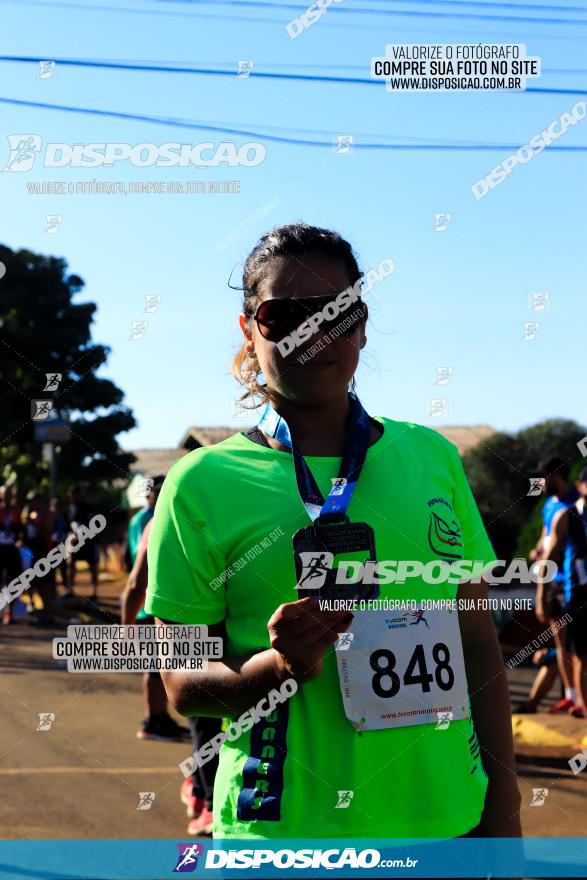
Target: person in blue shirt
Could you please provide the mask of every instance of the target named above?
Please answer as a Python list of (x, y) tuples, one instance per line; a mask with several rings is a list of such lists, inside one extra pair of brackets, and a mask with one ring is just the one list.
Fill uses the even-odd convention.
[(566, 646), (573, 656), (574, 681), (577, 694), (577, 703), (570, 713), (576, 717), (587, 717), (587, 505), (587, 467), (580, 472), (576, 483), (579, 499), (570, 507), (564, 508), (555, 513), (552, 523), (551, 532), (543, 559), (554, 560), (558, 564), (563, 563), (564, 589), (564, 611), (569, 617), (566, 628)]
[[(538, 468), (537, 475), (545, 479), (544, 491), (548, 497), (542, 509), (543, 527), (539, 541), (531, 557), (534, 561), (543, 559), (550, 538), (553, 520), (557, 513), (573, 505), (579, 496), (577, 491), (569, 482), (569, 463), (559, 456), (550, 456), (542, 461)], [(572, 656), (565, 646), (564, 630), (557, 630), (554, 636), (557, 653), (557, 663), (564, 689), (564, 694), (558, 702), (548, 710), (551, 714), (573, 712), (577, 706), (577, 695), (573, 683), (573, 669)], [(540, 623), (549, 624), (559, 620), (563, 614), (563, 595), (564, 577), (560, 569), (553, 581), (537, 591), (536, 602), (536, 614)]]

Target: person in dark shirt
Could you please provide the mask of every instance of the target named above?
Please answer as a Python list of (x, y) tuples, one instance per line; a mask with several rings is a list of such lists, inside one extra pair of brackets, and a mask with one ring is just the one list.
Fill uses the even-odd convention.
[[(21, 524), (20, 512), (14, 500), (12, 486), (5, 485), (0, 488), (0, 589), (8, 584), (14, 579), (18, 577), (22, 570), (22, 565), (17, 542), (20, 536)], [(2, 617), (2, 624), (9, 624), (13, 622), (12, 607), (8, 604), (4, 610)]]
[[(42, 492), (37, 491), (29, 493), (22, 515), (22, 551), (27, 557), (27, 561), (23, 567), (33, 567), (38, 561), (46, 558), (51, 548), (51, 519), (48, 502)], [(31, 593), (36, 592), (42, 601), (42, 609), (38, 614), (37, 621), (40, 626), (50, 626), (55, 623), (51, 610), (56, 593), (54, 568), (50, 568), (46, 574), (36, 574), (31, 582)]]
[[(94, 539), (86, 539), (84, 545), (70, 557), (70, 575), (69, 582), (71, 589), (75, 587), (76, 564), (79, 559), (88, 563), (91, 575), (92, 591), (89, 601), (97, 601), (98, 577), (99, 547)], [(71, 486), (68, 493), (70, 503), (68, 515), (71, 532), (75, 534), (81, 525), (88, 527), (90, 521), (95, 513), (90, 504), (81, 498), (81, 489), (77, 486)]]
[[(58, 546), (59, 544), (64, 543), (69, 534), (70, 526), (67, 517), (62, 513), (59, 501), (56, 497), (51, 499), (49, 511), (51, 518), (51, 541), (52, 547)], [(60, 574), (62, 584), (68, 597), (74, 593), (69, 584), (69, 569), (66, 556), (64, 557), (57, 567)]]

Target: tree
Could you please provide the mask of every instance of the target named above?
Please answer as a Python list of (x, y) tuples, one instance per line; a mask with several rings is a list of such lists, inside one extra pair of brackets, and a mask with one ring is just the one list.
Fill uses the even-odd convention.
[(584, 462), (576, 444), (587, 435), (587, 429), (573, 420), (550, 419), (513, 434), (497, 433), (465, 454), (463, 463), (486, 527), (498, 558), (509, 559), (515, 556), (525, 556), (540, 535), (541, 519), (539, 512), (544, 502), (544, 496), (528, 496), (531, 478), (536, 477), (539, 463), (544, 459), (558, 454), (570, 463), (572, 479)]
[[(20, 491), (49, 488), (48, 465), (42, 460), (41, 446), (34, 438), (34, 424), (31, 418), (31, 402), (35, 399), (53, 400), (52, 417), (70, 420), (70, 441), (58, 447), (58, 473), (61, 487), (74, 482), (105, 488), (118, 479), (126, 480), (134, 456), (118, 447), (117, 435), (134, 427), (136, 423), (131, 410), (123, 405), (123, 393), (111, 380), (96, 376), (99, 367), (106, 362), (110, 348), (91, 341), (91, 323), (97, 306), (92, 303), (74, 304), (73, 299), (82, 290), (84, 283), (78, 275), (67, 275), (67, 264), (63, 259), (39, 255), (26, 250), (14, 251), (0, 245), (0, 260), (6, 270), (0, 281), (0, 411), (2, 415), (0, 433), (0, 481), (16, 475)], [(63, 374), (56, 391), (45, 391), (46, 374)]]

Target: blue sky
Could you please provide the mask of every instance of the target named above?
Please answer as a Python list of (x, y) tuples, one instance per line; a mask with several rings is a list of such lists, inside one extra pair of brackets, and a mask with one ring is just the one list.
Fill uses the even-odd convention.
[[(238, 285), (240, 265), (259, 236), (273, 225), (298, 220), (335, 228), (353, 243), (365, 270), (391, 256), (397, 271), (371, 293), (368, 342), (357, 377), (360, 396), (371, 413), (433, 425), (486, 423), (508, 431), (554, 416), (581, 419), (578, 359), (584, 354), (578, 329), (584, 321), (585, 153), (545, 151), (520, 167), (499, 187), (477, 202), (469, 186), (576, 103), (582, 95), (482, 92), (389, 94), (382, 83), (363, 85), (65, 67), (58, 59), (73, 58), (235, 68), (239, 60), (253, 60), (256, 70), (369, 77), (370, 58), (383, 55), (386, 43), (523, 43), (542, 60), (543, 76), (527, 85), (587, 91), (584, 65), (587, 18), (547, 0), (531, 5), (363, 0), (344, 0), (293, 41), (284, 28), (304, 4), (203, 4), (109, 0), (107, 4), (1, 2), (0, 54), (58, 60), (51, 78), (38, 79), (38, 65), (2, 61), (1, 98), (171, 118), (331, 142), (337, 134), (351, 134), (356, 142), (498, 144), (496, 151), (362, 150), (340, 155), (330, 146), (295, 145), (132, 120), (0, 103), (0, 164), (8, 159), (8, 134), (37, 133), (45, 143), (193, 143), (228, 140), (265, 142), (267, 158), (255, 168), (134, 168), (128, 161), (111, 168), (34, 168), (29, 172), (0, 174), (3, 243), (64, 257), (87, 284), (78, 300), (98, 303), (93, 338), (113, 348), (103, 372), (121, 387), (138, 420), (139, 428), (119, 438), (125, 448), (175, 446), (187, 425), (251, 424), (234, 409), (238, 390), (229, 370), (238, 339), (239, 294), (226, 286), (231, 272)], [(28, 181), (182, 181), (240, 180), (240, 194), (34, 195), (27, 192)], [(273, 198), (278, 204), (221, 253), (214, 245)], [(587, 145), (587, 121), (581, 121), (556, 142), (565, 146)], [(529, 294), (544, 291), (551, 295), (548, 312), (529, 312)], [(428, 400), (446, 397), (449, 411), (440, 419), (428, 416)], [(436, 212), (449, 212), (453, 217), (444, 233), (432, 233)], [(454, 376), (448, 386), (435, 386), (436, 367), (452, 367)], [(157, 314), (142, 315), (146, 294), (162, 297)], [(131, 321), (148, 320), (144, 339), (130, 341)], [(523, 322), (540, 322), (535, 340), (521, 341)], [(64, 218), (56, 235), (43, 233), (49, 213)], [(410, 10), (413, 15), (385, 16), (372, 10)], [(455, 17), (455, 13), (494, 16), (502, 20)], [(543, 23), (542, 18), (563, 18), (575, 24)]]

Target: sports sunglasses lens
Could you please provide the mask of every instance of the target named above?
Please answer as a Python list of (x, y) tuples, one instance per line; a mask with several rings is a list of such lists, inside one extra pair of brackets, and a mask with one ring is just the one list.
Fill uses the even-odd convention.
[(298, 315), (294, 313), (291, 300), (266, 300), (260, 305), (256, 315), (256, 320), (260, 331), (263, 337), (271, 341), (277, 342), (287, 335), (298, 326)]
[(293, 299), (268, 299), (263, 301), (257, 311), (256, 319), (261, 335), (271, 342), (278, 342), (298, 328), (308, 317), (302, 304)]

